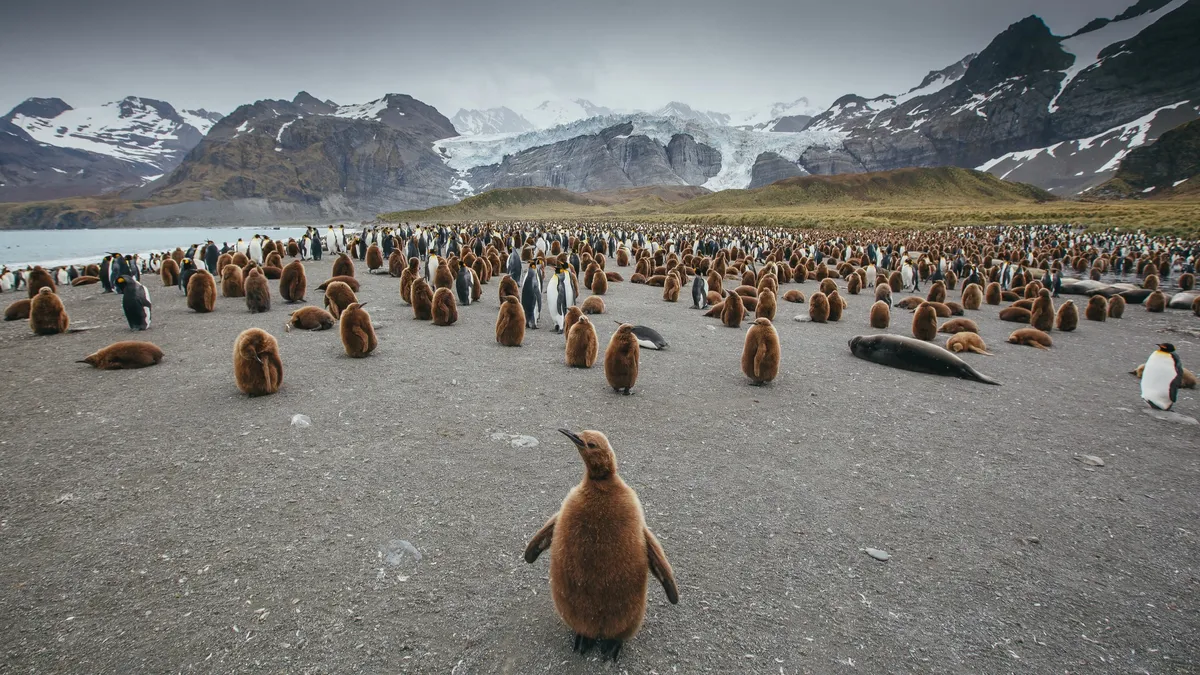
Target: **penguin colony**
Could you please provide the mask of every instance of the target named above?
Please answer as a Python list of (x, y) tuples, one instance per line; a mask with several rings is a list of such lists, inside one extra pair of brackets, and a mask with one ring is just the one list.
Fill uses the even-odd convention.
[[(262, 237), (221, 249), (211, 242), (154, 256), (150, 261), (114, 254), (85, 269), (1, 271), (0, 291), (23, 290), (30, 297), (8, 305), (6, 320), (27, 320), (39, 336), (67, 332), (70, 324), (58, 287), (94, 284), (119, 295), (130, 330), (152, 330), (150, 294), (140, 274), (155, 275), (196, 313), (216, 312), (219, 283), (221, 297), (242, 299), (251, 314), (271, 312), (271, 279), (285, 304), (305, 303), (308, 289), (304, 262), (330, 250), (337, 255), (330, 279), (319, 286), (326, 308), (302, 306), (289, 313), (286, 330), (323, 331), (337, 326), (345, 355), (357, 359), (375, 353), (380, 340), (359, 296), (354, 260), (364, 260), (369, 272), (398, 277), (399, 300), (417, 320), (453, 327), (483, 298), (482, 286), (499, 276), (494, 339), (499, 346), (522, 347), (529, 330), (561, 333), (565, 366), (590, 370), (600, 356), (596, 326), (588, 316), (608, 312), (602, 297), (625, 276), (604, 267), (634, 268), (629, 282), (661, 288), (661, 300), (688, 308), (726, 327), (745, 329), (740, 366), (750, 385), (764, 385), (779, 379), (784, 359), (776, 319), (781, 303), (805, 304), (809, 323), (851, 322), (868, 330), (905, 332), (906, 321), (891, 329), (893, 311), (912, 311), (911, 334), (926, 344), (923, 358), (940, 359), (937, 353), (992, 356), (969, 312), (983, 312), (1025, 325), (1007, 336), (1007, 343), (1057, 350), (1052, 334), (1086, 330), (1074, 300), (1054, 301), (1062, 295), (1079, 295), (1086, 322), (1122, 321), (1129, 303), (1151, 313), (1200, 309), (1200, 297), (1191, 291), (1200, 244), (1115, 232), (1088, 234), (1065, 227), (975, 228), (958, 232), (848, 232), (826, 237), (813, 233), (740, 229), (678, 229), (653, 225), (605, 230), (590, 226), (557, 230), (476, 224), (467, 226), (370, 228), (355, 234), (310, 231), (300, 241), (274, 242)], [(584, 477), (525, 550), (529, 563), (551, 550), (550, 584), (556, 610), (572, 631), (578, 652), (596, 648), (614, 660), (644, 617), (647, 578), (654, 575), (674, 604), (679, 595), (667, 557), (647, 526), (635, 493), (619, 479), (612, 447), (602, 432), (564, 432), (584, 460)], [(247, 396), (278, 393), (284, 379), (280, 343), (262, 328), (251, 328), (238, 335), (233, 348), (234, 384)], [(639, 386), (641, 349), (661, 349), (667, 341), (647, 327), (622, 322), (606, 344), (602, 363), (608, 388), (629, 396)], [(1168, 411), (1178, 402), (1178, 390), (1194, 383), (1173, 344), (1161, 343), (1139, 370), (1142, 399), (1151, 407)], [(161, 363), (164, 352), (150, 342), (121, 341), (94, 352), (79, 361), (100, 369), (143, 368)], [(867, 316), (848, 314), (843, 294), (875, 297)], [(579, 534), (581, 528), (605, 528), (603, 548)], [(789, 286), (817, 282), (809, 294)], [(946, 350), (932, 343), (947, 333)], [(604, 576), (604, 589), (586, 581)], [(921, 371), (922, 363), (896, 366)]]

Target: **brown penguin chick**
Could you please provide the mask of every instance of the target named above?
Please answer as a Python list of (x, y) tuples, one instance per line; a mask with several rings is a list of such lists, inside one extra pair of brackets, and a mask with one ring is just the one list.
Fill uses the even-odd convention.
[(433, 291), (427, 282), (422, 278), (418, 277), (414, 281), (410, 290), (410, 301), (413, 312), (413, 316), (414, 320), (419, 320), (428, 321), (432, 319)]
[(936, 281), (930, 288), (926, 299), (931, 302), (944, 303), (946, 298), (946, 285), (941, 281)]
[(964, 309), (971, 310), (979, 310), (983, 303), (983, 289), (977, 284), (971, 283), (966, 285), (962, 293), (961, 299)]
[[(223, 253), (218, 258), (215, 268), (219, 273), (226, 265), (233, 264), (233, 255), (229, 253)], [(203, 267), (203, 262), (199, 260), (196, 261), (198, 267)]]
[(903, 287), (903, 276), (898, 270), (891, 273), (888, 278), (888, 283), (894, 293), (898, 293), (902, 291)]
[[(1185, 389), (1192, 389), (1197, 388), (1197, 376), (1189, 369), (1183, 367), (1179, 387)], [(1134, 374), (1138, 379), (1142, 379), (1145, 364), (1139, 364), (1136, 369), (1129, 373)]]
[(738, 294), (744, 298), (749, 297), (757, 297), (758, 291), (755, 286), (741, 285), (734, 289), (734, 293)]
[(520, 293), (518, 285), (515, 279), (509, 275), (505, 275), (501, 280), (499, 287), (499, 298), (502, 303), (505, 297), (511, 295), (519, 297)]
[(831, 279), (827, 277), (821, 281), (819, 285), (819, 290), (827, 296), (837, 291), (837, 284)]
[(680, 290), (680, 282), (678, 276), (670, 273), (667, 278), (662, 296), (664, 301), (673, 303), (678, 301)]
[(569, 336), (571, 327), (584, 315), (580, 307), (574, 305), (569, 307), (564, 318), (563, 327), (563, 334)]
[(439, 288), (434, 293), (432, 300), (432, 324), (439, 326), (449, 326), (454, 324), (458, 319), (458, 315), (456, 301), (453, 292), (447, 288)]
[(973, 320), (965, 318), (955, 318), (944, 323), (938, 328), (938, 332), (952, 334), (956, 334), (962, 332), (967, 332), (978, 333), (979, 329), (977, 325)]
[(389, 276), (394, 277), (400, 277), (407, 264), (407, 262), (401, 249), (397, 248), (392, 251), (387, 260), (387, 264)]
[(1200, 297), (1194, 298), (1192, 303), (1191, 308), (1193, 312), (1196, 316), (1200, 317)]
[(949, 301), (950, 302), (939, 303), (948, 308), (951, 316), (963, 316), (965, 313), (965, 308), (960, 303)]
[(346, 254), (341, 252), (333, 264), (331, 275), (335, 277), (340, 276), (355, 276), (355, 269), (352, 259)]
[(723, 297), (724, 293), (722, 285), (722, 277), (714, 270), (710, 270), (707, 277), (709, 291), (718, 293)]
[(881, 284), (877, 284), (875, 288), (875, 301), (883, 301), (890, 306), (891, 304), (892, 291), (890, 285), (885, 283)]
[(603, 299), (597, 296), (590, 296), (584, 300), (580, 308), (584, 314), (592, 315), (605, 313), (605, 305)]
[[(602, 296), (606, 294), (608, 289), (608, 281), (606, 276), (602, 272), (595, 274), (589, 287), (593, 296)], [(666, 280), (664, 277), (664, 284)]]
[(617, 464), (608, 439), (599, 431), (584, 431), (577, 434), (560, 429), (575, 445), (585, 465), (584, 479), (569, 492), (561, 507), (531, 539), (524, 552), (525, 561), (533, 564), (544, 550), (550, 550), (550, 587), (557, 613), (575, 634), (575, 650), (584, 654), (597, 644), (602, 654), (617, 660), (623, 643), (637, 633), (644, 618), (648, 576), (653, 575), (662, 585), (669, 601), (677, 605), (679, 597), (673, 571), (659, 542), (646, 525), (644, 513), (636, 494), (617, 474)]
[(369, 313), (363, 309), (364, 303), (353, 302), (342, 311), (339, 322), (340, 337), (346, 354), (352, 358), (364, 358), (374, 351), (378, 343)]
[(1015, 291), (1003, 290), (1001, 293), (1001, 300), (1005, 302), (1016, 302), (1022, 300), (1023, 296)]
[(810, 320), (816, 323), (828, 323), (830, 312), (830, 303), (828, 297), (823, 293), (818, 291), (811, 296), (808, 300)]
[(266, 278), (257, 268), (251, 270), (249, 276), (245, 278), (244, 287), (247, 308), (252, 313), (259, 313), (269, 311), (271, 300), (269, 286)]
[(1056, 330), (1067, 332), (1073, 331), (1077, 328), (1079, 320), (1079, 315), (1078, 310), (1073, 301), (1069, 300), (1061, 305), (1058, 309), (1055, 320), (1055, 326)]
[(173, 287), (178, 285), (180, 271), (179, 266), (173, 259), (168, 257), (162, 261), (160, 269), (160, 277), (164, 287)]
[(1108, 311), (1108, 303), (1107, 299), (1099, 295), (1091, 297), (1085, 307), (1085, 319), (1092, 321), (1105, 321)]
[(924, 303), (918, 307), (915, 311), (912, 323), (912, 330), (913, 336), (920, 340), (929, 341), (933, 341), (938, 331), (937, 316), (936, 310), (928, 303)]
[(1147, 311), (1157, 313), (1162, 312), (1166, 309), (1167, 300), (1165, 294), (1159, 290), (1155, 290), (1144, 301), (1145, 307)]
[(805, 302), (805, 296), (801, 291), (795, 290), (788, 290), (783, 294), (782, 299), (787, 302), (800, 304)]
[(1022, 299), (1016, 301), (1012, 303), (1011, 307), (1016, 307), (1028, 310), (1032, 312), (1036, 299)]
[(947, 270), (944, 275), (945, 279), (945, 284), (948, 290), (955, 290), (959, 279), (953, 270)]
[(620, 267), (627, 267), (630, 261), (629, 258), (629, 253), (624, 247), (617, 249), (617, 265)]
[(746, 335), (741, 362), (742, 372), (757, 386), (773, 381), (778, 374), (781, 356), (780, 341), (776, 330), (769, 318), (759, 316), (751, 325)]
[(110, 345), (76, 362), (87, 363), (95, 368), (104, 370), (137, 369), (157, 365), (163, 359), (163, 352), (159, 347), (149, 342), (139, 341), (122, 341)]
[(1179, 276), (1177, 282), (1178, 286), (1181, 291), (1187, 291), (1192, 290), (1195, 286), (1195, 275), (1189, 272), (1185, 272)]
[(360, 282), (353, 276), (340, 275), (329, 278), (317, 287), (317, 289), (322, 291), (327, 290), (328, 286), (335, 282), (340, 282), (348, 285), (356, 294), (360, 289)]
[(851, 274), (847, 279), (847, 293), (851, 295), (857, 295), (861, 292), (862, 284), (861, 277), (857, 274)]
[(612, 283), (616, 283), (623, 282), (624, 278), (619, 273), (615, 272), (604, 272), (605, 276), (608, 282)]
[(49, 288), (52, 293), (57, 293), (57, 288), (53, 276), (41, 266), (36, 266), (28, 273), (26, 283), (29, 298), (33, 300), (39, 293), (41, 288)]
[(836, 322), (840, 320), (847, 305), (845, 301), (836, 290), (826, 296), (829, 307), (828, 322)]
[(633, 284), (643, 284), (643, 285), (647, 283), (647, 277), (640, 273), (635, 272), (630, 278), (630, 283)]
[(907, 310), (914, 310), (927, 301), (918, 296), (908, 296), (895, 303), (895, 306)]
[(266, 267), (282, 267), (282, 256), (277, 252), (273, 252), (266, 256), (263, 266)]
[(710, 306), (718, 304), (722, 302), (724, 296), (716, 291), (709, 290), (706, 295), (707, 301)]
[(216, 298), (216, 284), (212, 275), (205, 270), (201, 269), (195, 272), (189, 277), (186, 292), (187, 307), (198, 313), (208, 313), (214, 310)]
[(870, 327), (878, 329), (887, 329), (890, 325), (890, 307), (884, 300), (878, 300), (871, 306), (869, 317)]
[(286, 265), (282, 271), (279, 283), (279, 290), (281, 298), (287, 303), (304, 302), (307, 286), (307, 280), (303, 263), (297, 259)]
[[(232, 254), (231, 258), (228, 264), (232, 264), (238, 266), (239, 268), (244, 267), (250, 261), (246, 254), (239, 252)], [(218, 270), (222, 270), (223, 266), (218, 263), (217, 268)]]
[(978, 334), (973, 332), (961, 332), (952, 336), (947, 342), (946, 349), (955, 353), (961, 353), (965, 351), (976, 353), (988, 356), (994, 355), (987, 351), (986, 345)]
[(770, 289), (765, 289), (760, 292), (757, 305), (755, 309), (755, 314), (756, 318), (765, 318), (770, 321), (774, 321), (777, 310), (777, 302), (775, 294)]
[(1005, 307), (1000, 311), (999, 316), (1000, 320), (1004, 321), (1020, 323), (1029, 323), (1031, 316), (1030, 310), (1020, 307)]
[(1119, 295), (1115, 295), (1108, 299), (1108, 317), (1117, 319), (1122, 318), (1126, 305), (1125, 299)]
[(757, 287), (758, 292), (760, 293), (765, 289), (769, 290), (773, 293), (778, 294), (778, 282), (774, 274), (763, 274), (759, 280)]
[(594, 364), (598, 351), (598, 339), (593, 325), (586, 316), (580, 315), (568, 330), (565, 350), (566, 364), (571, 367), (582, 368), (591, 368)]
[(411, 304), (411, 287), (413, 282), (419, 275), (418, 269), (419, 261), (416, 257), (407, 259), (407, 266), (401, 271), (400, 276), (399, 288), (401, 300), (407, 304)]
[(277, 280), (281, 278), (282, 274), (282, 268), (271, 266), (263, 266), (261, 269), (262, 274), (266, 279), (273, 280)]
[(520, 347), (523, 341), (525, 330), (525, 315), (517, 295), (509, 295), (504, 298), (499, 310), (496, 326), (496, 341), (502, 345), (509, 347)]
[(1003, 294), (1002, 290), (998, 282), (989, 282), (984, 293), (984, 298), (987, 305), (998, 305), (1002, 302)]
[(1052, 338), (1045, 332), (1035, 328), (1023, 328), (1015, 331), (1010, 335), (1007, 341), (1010, 343), (1030, 346), (1045, 350), (1052, 347)]
[(29, 319), (31, 308), (31, 300), (26, 298), (13, 302), (6, 308), (4, 316), (4, 321), (24, 320)]
[(331, 328), (336, 321), (335, 317), (326, 310), (313, 306), (304, 306), (291, 313), (289, 320), (285, 327), (290, 332), (292, 327), (313, 331), (325, 330)]
[(730, 293), (722, 304), (722, 307), (720, 315), (722, 323), (727, 327), (738, 328), (745, 315), (745, 304), (742, 296), (735, 293)]
[(1154, 291), (1159, 289), (1159, 276), (1152, 274), (1145, 277), (1143, 281), (1142, 288), (1149, 290)]
[(99, 278), (95, 276), (83, 275), (71, 280), (71, 286), (75, 287), (91, 285), (99, 282)]
[(622, 324), (612, 336), (606, 349), (604, 367), (606, 379), (610, 387), (617, 391), (623, 390), (624, 395), (629, 395), (637, 379), (639, 365), (640, 349), (638, 341), (631, 324)]
[(283, 369), (278, 344), (275, 338), (259, 328), (251, 328), (242, 332), (235, 341), (233, 352), (233, 360), (235, 381), (239, 390), (251, 396), (258, 396), (276, 393), (279, 389), (283, 378)]
[(373, 272), (378, 269), (382, 268), (384, 263), (381, 248), (376, 244), (372, 244), (366, 249), (365, 261), (369, 272)]
[(1034, 301), (1034, 305), (1031, 310), (1030, 325), (1034, 328), (1044, 332), (1052, 330), (1056, 311), (1049, 290), (1044, 288), (1039, 290), (1038, 296)]
[(932, 307), (939, 318), (947, 318), (952, 317), (953, 313), (949, 306), (943, 303), (939, 302), (925, 301), (926, 304)]
[(445, 259), (440, 259), (439, 265), (435, 270), (433, 277), (433, 286), (435, 290), (440, 289), (453, 289), (455, 279), (454, 275)]
[(359, 302), (353, 290), (348, 285), (343, 282), (333, 282), (326, 287), (324, 298), (324, 305), (335, 318), (339, 318), (342, 311), (351, 304)]

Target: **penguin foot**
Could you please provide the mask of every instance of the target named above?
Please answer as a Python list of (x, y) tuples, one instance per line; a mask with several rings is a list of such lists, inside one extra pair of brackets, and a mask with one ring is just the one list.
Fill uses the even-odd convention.
[(573, 651), (582, 655), (585, 655), (598, 641), (594, 639), (585, 637), (577, 633), (575, 635)]
[(602, 656), (608, 657), (615, 663), (623, 645), (621, 640), (611, 639), (613, 640), (601, 640), (597, 641)]
[(623, 394), (623, 395), (628, 396), (632, 395), (633, 394), (630, 389), (628, 387), (624, 389)]

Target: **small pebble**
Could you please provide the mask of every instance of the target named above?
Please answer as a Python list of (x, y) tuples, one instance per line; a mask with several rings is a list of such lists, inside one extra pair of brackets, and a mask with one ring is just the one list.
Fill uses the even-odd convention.
[(881, 561), (887, 561), (890, 559), (891, 555), (885, 551), (872, 548), (865, 548), (863, 550), (866, 554), (875, 559)]

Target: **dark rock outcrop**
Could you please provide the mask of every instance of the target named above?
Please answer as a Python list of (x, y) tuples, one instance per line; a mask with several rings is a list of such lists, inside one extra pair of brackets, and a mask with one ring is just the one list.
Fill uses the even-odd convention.
[(752, 189), (765, 186), (786, 178), (808, 175), (797, 163), (788, 160), (774, 152), (764, 152), (757, 157), (752, 170), (751, 182), (748, 187)]

